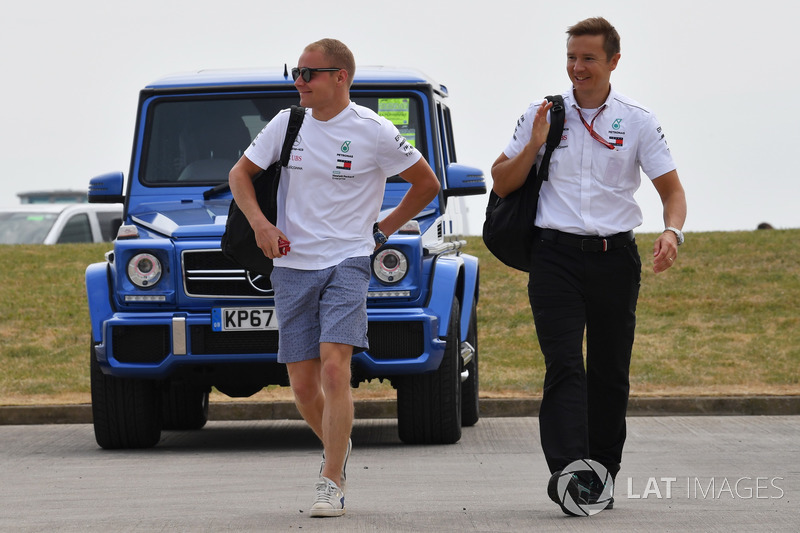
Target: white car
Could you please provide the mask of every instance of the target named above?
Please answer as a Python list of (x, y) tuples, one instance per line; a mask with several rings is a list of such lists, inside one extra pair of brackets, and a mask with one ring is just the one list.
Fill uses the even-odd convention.
[(54, 203), (46, 204), (26, 204), (10, 207), (0, 207), (0, 244), (48, 244), (104, 242), (113, 241), (122, 220), (122, 204)]

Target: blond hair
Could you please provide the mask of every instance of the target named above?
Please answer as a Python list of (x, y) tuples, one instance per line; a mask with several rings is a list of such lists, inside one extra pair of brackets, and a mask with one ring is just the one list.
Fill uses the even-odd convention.
[(354, 57), (351, 51), (345, 44), (338, 40), (330, 38), (325, 38), (310, 44), (304, 49), (307, 51), (319, 51), (328, 59), (333, 63), (331, 67), (339, 68), (347, 71), (349, 84), (352, 85), (356, 67)]

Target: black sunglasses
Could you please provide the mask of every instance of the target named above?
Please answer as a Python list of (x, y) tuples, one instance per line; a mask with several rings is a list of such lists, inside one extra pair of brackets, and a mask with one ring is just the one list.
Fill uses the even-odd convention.
[(301, 75), (305, 82), (310, 82), (312, 78), (312, 74), (316, 72), (335, 72), (341, 70), (341, 68), (312, 68), (304, 67), (300, 68), (294, 67), (296, 68), (292, 68), (291, 72), (293, 80), (296, 81)]

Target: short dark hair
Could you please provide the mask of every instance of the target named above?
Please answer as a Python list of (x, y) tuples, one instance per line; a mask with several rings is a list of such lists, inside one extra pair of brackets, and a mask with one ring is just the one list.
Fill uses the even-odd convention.
[(335, 64), (330, 65), (347, 71), (349, 84), (352, 85), (354, 75), (356, 66), (354, 57), (351, 51), (345, 44), (338, 40), (329, 38), (325, 38), (308, 45), (305, 50), (318, 50)]
[(620, 40), (620, 36), (614, 27), (604, 17), (592, 17), (581, 21), (568, 28), (567, 32), (568, 36), (568, 40), (573, 37), (585, 35), (600, 35), (604, 37), (604, 48), (608, 61), (616, 54), (620, 53), (621, 49)]

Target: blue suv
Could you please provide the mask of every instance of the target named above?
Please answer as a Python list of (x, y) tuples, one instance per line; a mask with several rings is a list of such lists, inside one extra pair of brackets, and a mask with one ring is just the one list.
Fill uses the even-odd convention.
[[(200, 429), (207, 422), (209, 393), (212, 387), (231, 397), (249, 397), (269, 385), (288, 385), (286, 370), (276, 359), (278, 333), (273, 315), (272, 291), (268, 279), (242, 269), (222, 254), (220, 244), (232, 195), (226, 185), (229, 170), (257, 134), (278, 111), (298, 102), (297, 93), (285, 69), (203, 71), (163, 78), (145, 87), (140, 93), (129, 177), (118, 171), (91, 179), (88, 199), (94, 203), (124, 203), (123, 223), (105, 262), (90, 265), (85, 272), (91, 323), (91, 383), (93, 422), (97, 443), (104, 448), (139, 448), (157, 445), (162, 429)], [(360, 67), (351, 90), (351, 99), (390, 119), (428, 161), (442, 183), (439, 196), (374, 254), (368, 300), (370, 349), (352, 356), (353, 385), (374, 379), (388, 380), (397, 391), (398, 434), (405, 443), (452, 443), (460, 440), (461, 428), (478, 422), (478, 338), (476, 309), (479, 293), (479, 265), (476, 257), (464, 253), (465, 196), (486, 193), (483, 172), (457, 163), (446, 88), (415, 70)], [(395, 175), (387, 180), (381, 213), (395, 208), (410, 185)]]

